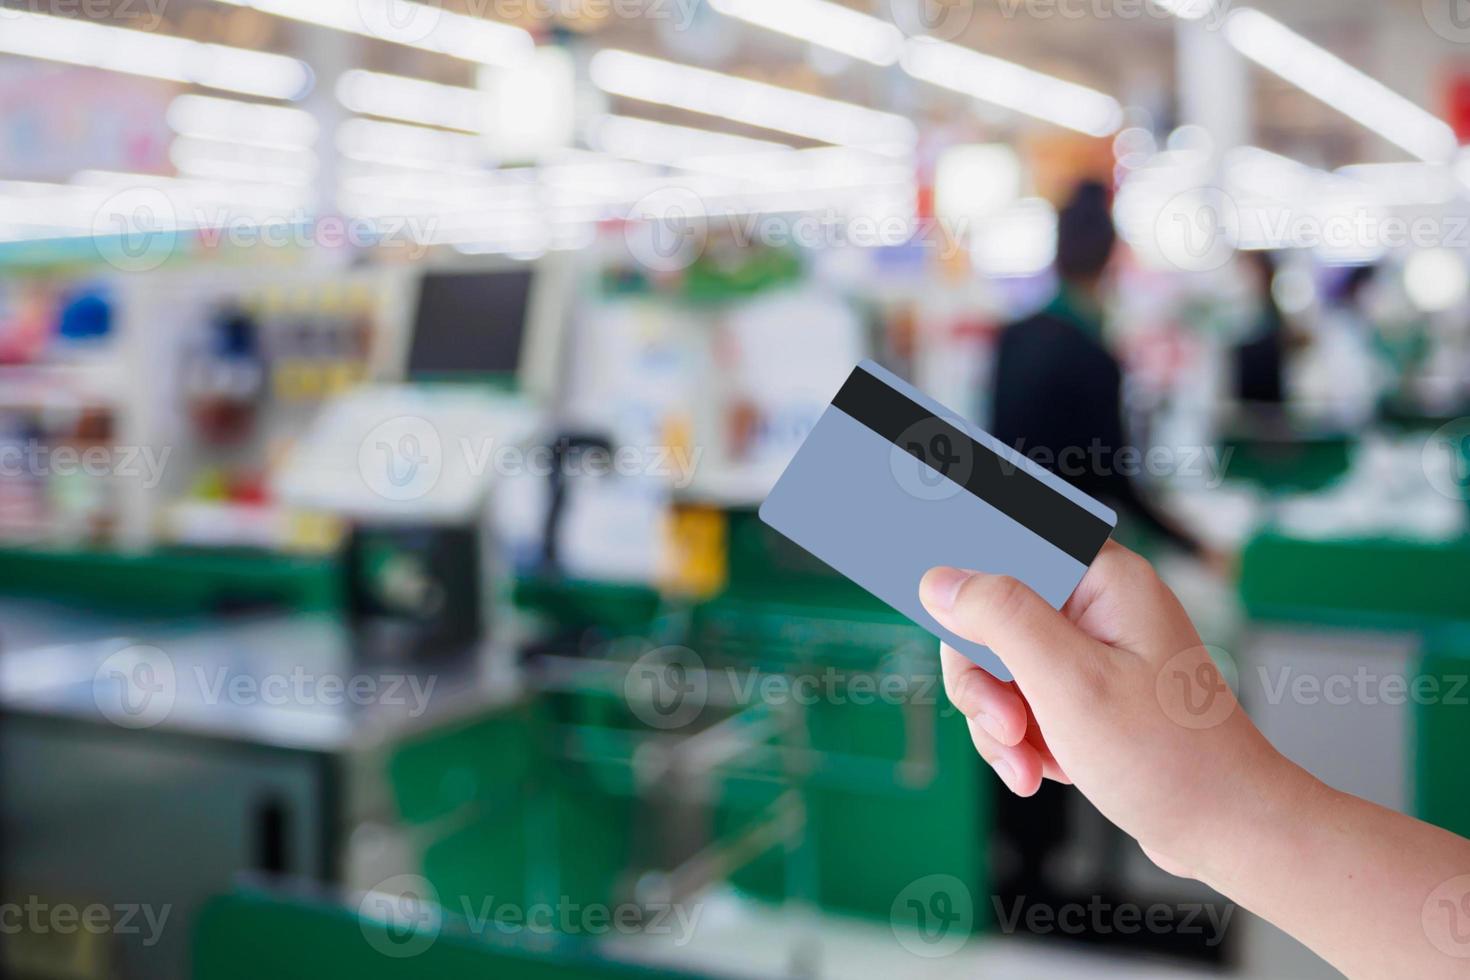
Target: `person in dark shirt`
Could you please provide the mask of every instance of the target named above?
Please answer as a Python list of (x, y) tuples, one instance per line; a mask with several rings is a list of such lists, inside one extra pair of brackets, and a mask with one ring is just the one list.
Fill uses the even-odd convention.
[(1270, 253), (1262, 251), (1244, 252), (1259, 305), (1259, 312), (1250, 338), (1234, 349), (1234, 359), (1236, 395), (1242, 402), (1278, 406), (1284, 401), (1284, 362), (1287, 345), (1285, 319), (1273, 293), (1276, 264)]
[(1126, 513), (1190, 554), (1204, 557), (1204, 548), (1147, 500), (1130, 475), (1143, 459), (1142, 448), (1133, 447), (1120, 470), (1118, 451), (1129, 446), (1123, 424), (1121, 367), (1104, 343), (1101, 284), (1117, 239), (1104, 186), (1090, 182), (1081, 184), (1058, 216), (1056, 270), (1061, 286), (1044, 309), (1003, 329), (995, 362), (991, 430), (998, 439), (1071, 482), (1076, 487)]

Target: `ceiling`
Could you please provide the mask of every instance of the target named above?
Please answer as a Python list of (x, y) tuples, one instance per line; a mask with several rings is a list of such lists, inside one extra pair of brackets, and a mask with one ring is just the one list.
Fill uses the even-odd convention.
[[(553, 26), (584, 48), (623, 47), (905, 113), (918, 120), (986, 138), (1006, 138), (1022, 130), (1048, 127), (1004, 111), (988, 110), (952, 93), (915, 81), (896, 68), (880, 68), (835, 56), (815, 58), (808, 44), (731, 19), (700, 6), (700, 0), (442, 0), (444, 8), (482, 15), (498, 11), (545, 37)], [(917, 30), (916, 11), (925, 4), (934, 29), (957, 43), (1095, 88), (1141, 109), (1161, 129), (1174, 123), (1175, 36), (1181, 22), (1160, 10), (1156, 0), (843, 0), (846, 4)], [(1470, 44), (1457, 44), (1431, 31), (1421, 0), (1258, 0), (1262, 9), (1436, 112), (1444, 73), (1470, 64)], [(92, 0), (109, 5), (115, 19), (135, 22), (142, 12), (162, 7), (161, 30), (194, 38), (291, 53), (319, 66), (324, 50), (352, 64), (455, 84), (470, 84), (473, 72), (466, 62), (382, 42), (341, 35), (213, 0)], [(1252, 66), (1248, 75), (1256, 143), (1324, 165), (1400, 157), (1390, 146), (1288, 84)], [(640, 114), (679, 121), (679, 113), (640, 106), (625, 107)], [(35, 0), (0, 0), (6, 6), (35, 9)], [(1195, 30), (1209, 18), (1185, 26)]]

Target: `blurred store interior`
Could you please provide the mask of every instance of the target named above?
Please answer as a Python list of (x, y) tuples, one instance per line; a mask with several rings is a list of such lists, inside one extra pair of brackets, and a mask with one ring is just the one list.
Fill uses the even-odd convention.
[(1448, 693), (1470, 665), (1470, 111), (1470, 28), (1454, 1), (1365, 0), (233, 0), (0, 0), (0, 973), (27, 979), (792, 977), (1336, 977), (1307, 949), (1199, 884), (1163, 874), (1068, 786), (1016, 801), (982, 764), (937, 681), (938, 641), (761, 524), (756, 508), (856, 362), (871, 358), (983, 426), (1002, 327), (1055, 299), (1058, 214), (1083, 186), (1103, 201), (1119, 231), (1097, 314), (1120, 364), (1134, 482), (1202, 547), (1191, 556), (1125, 513), (1117, 537), (1149, 556), (1179, 594), (1249, 713), (1279, 748), (1334, 786), (1470, 834), (1470, 704)]

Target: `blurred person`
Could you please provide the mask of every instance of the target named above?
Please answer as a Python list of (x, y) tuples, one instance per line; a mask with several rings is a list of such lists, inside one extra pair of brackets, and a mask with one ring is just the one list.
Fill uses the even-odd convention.
[(1083, 182), (1058, 214), (1056, 268), (1060, 288), (1042, 310), (1003, 329), (995, 361), (991, 427), (994, 437), (1063, 477), (1081, 490), (1129, 514), (1169, 542), (1193, 556), (1208, 557), (1202, 545), (1155, 507), (1118, 463), (1118, 451), (1129, 446), (1124, 425), (1121, 366), (1105, 341), (1103, 300), (1105, 275), (1117, 240), (1105, 188), (1097, 182)]
[(1442, 829), (1333, 789), (1278, 753), (1240, 707), (1180, 603), (1143, 558), (1110, 541), (1060, 612), (1015, 579), (948, 568), (931, 569), (919, 584), (920, 599), (938, 622), (959, 635), (990, 647), (1013, 672), (1014, 682), (1001, 682), (946, 645), (941, 651), (944, 680), (950, 699), (967, 719), (975, 748), (1016, 796), (1031, 797), (1046, 779), (1074, 786), (1166, 872), (1199, 880), (1295, 937), (1349, 977), (1428, 978), (1470, 976), (1470, 938), (1462, 918), (1470, 912), (1470, 842)]
[[(1005, 327), (997, 349), (990, 430), (998, 439), (1146, 527), (1164, 541), (1223, 570), (1229, 567), (1225, 559), (1208, 556), (1199, 542), (1159, 511), (1117, 463), (1118, 451), (1129, 447), (1124, 422), (1121, 365), (1105, 343), (1103, 287), (1117, 239), (1105, 187), (1090, 181), (1079, 185), (1058, 215), (1055, 268), (1059, 282), (1056, 294), (1038, 313)], [(1015, 873), (1001, 887), (1025, 892), (1049, 880), (1048, 868), (1057, 853), (1102, 818), (1076, 806), (1064, 789), (1056, 787), (1026, 805), (1002, 797), (995, 806), (996, 827), (1015, 855)], [(1093, 856), (1103, 880), (1117, 872), (1127, 841), (1103, 823), (1101, 844)]]
[(1274, 296), (1273, 287), (1277, 266), (1274, 256), (1264, 250), (1241, 253), (1250, 276), (1252, 291), (1257, 303), (1257, 311), (1248, 339), (1234, 349), (1234, 384), (1236, 396), (1240, 401), (1259, 405), (1280, 406), (1285, 398), (1285, 356), (1289, 345), (1285, 318)]
[(1305, 350), (1295, 373), (1294, 394), (1314, 415), (1346, 430), (1357, 430), (1367, 425), (1375, 415), (1379, 399), (1387, 384), (1386, 369), (1374, 350), (1375, 327), (1368, 311), (1368, 295), (1377, 277), (1377, 266), (1361, 265), (1348, 269), (1331, 293), (1312, 330), (1310, 346)]

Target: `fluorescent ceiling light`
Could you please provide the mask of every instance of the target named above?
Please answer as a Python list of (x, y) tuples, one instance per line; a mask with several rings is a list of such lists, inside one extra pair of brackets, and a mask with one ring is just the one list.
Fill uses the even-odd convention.
[(880, 66), (895, 64), (900, 56), (904, 39), (903, 34), (895, 25), (845, 6), (825, 0), (710, 0), (710, 5), (718, 12)]
[(1226, 22), (1225, 31), (1229, 43), (1248, 58), (1422, 160), (1444, 163), (1453, 156), (1459, 144), (1451, 127), (1442, 120), (1258, 10), (1245, 8), (1234, 11)]
[(841, 189), (913, 186), (915, 181), (912, 166), (907, 162), (846, 147), (819, 147), (758, 154), (738, 154), (726, 156), (694, 156), (676, 160), (672, 166), (701, 175), (724, 178), (733, 190), (744, 193), (755, 192), (837, 191)]
[(740, 187), (767, 192), (807, 190), (821, 191), (850, 187), (894, 186), (913, 183), (914, 173), (910, 162), (850, 147), (828, 146), (798, 149), (785, 144), (623, 116), (602, 116), (590, 125), (586, 139), (593, 150), (605, 155), (697, 173), (727, 178)]
[(1356, 164), (1341, 167), (1335, 172), (1360, 183), (1376, 192), (1386, 204), (1393, 206), (1442, 205), (1454, 200), (1461, 192), (1452, 166), (1415, 162)]
[(170, 147), (170, 160), (182, 176), (217, 180), (304, 185), (310, 184), (318, 169), (317, 155), (307, 147), (281, 148), (253, 146), (189, 137), (177, 137)]
[(275, 185), (197, 180), (126, 172), (82, 171), (67, 184), (0, 181), (0, 241), (29, 241), (65, 238), (98, 238), (114, 227), (122, 234), (138, 225), (139, 191), (148, 194), (152, 233), (211, 227), (242, 221), (258, 224), (279, 223), (304, 212), (308, 201), (304, 188)]
[(505, 65), (512, 64), (531, 54), (535, 46), (532, 35), (521, 28), (442, 9), (439, 3), (418, 3), (411, 0), (216, 0), (231, 5), (245, 7), (280, 17), (480, 63)]
[[(68, 184), (84, 193), (86, 189), (103, 189), (113, 193), (148, 188), (160, 190), (174, 200), (180, 220), (190, 217), (189, 208), (207, 205), (237, 209), (242, 216), (262, 213), (278, 215), (287, 210), (303, 210), (310, 201), (310, 189), (302, 186), (266, 184), (250, 181), (210, 180), (100, 170), (85, 170), (73, 175)], [(204, 214), (196, 210), (192, 216), (196, 223), (208, 223), (215, 215)]]
[(594, 120), (587, 129), (587, 143), (595, 150), (627, 159), (672, 166), (689, 157), (714, 156), (731, 156), (739, 154), (776, 153), (794, 150), (788, 144), (739, 136), (625, 116), (605, 115)]
[(491, 162), (484, 143), (479, 137), (418, 126), (364, 119), (350, 119), (338, 126), (335, 144), (343, 157), (358, 162), (410, 169), (433, 170), (482, 170)]
[(344, 72), (335, 88), (338, 100), (352, 112), (477, 133), (481, 130), (484, 119), (484, 96), (476, 90), (399, 76), (354, 69)]
[(918, 136), (913, 123), (901, 116), (773, 85), (618, 50), (602, 50), (593, 57), (588, 68), (593, 84), (603, 91), (620, 96), (733, 120), (741, 123), (839, 145), (864, 146), (884, 153), (903, 154), (911, 151)]
[(1024, 167), (1014, 149), (1004, 144), (964, 144), (950, 147), (938, 156), (933, 180), (934, 212), (939, 218), (956, 224), (995, 214), (1014, 204), (1020, 198)]
[[(656, 191), (673, 187), (697, 196), (709, 213), (735, 213), (747, 210), (800, 212), (825, 208), (871, 208), (877, 203), (890, 211), (901, 202), (910, 208), (914, 195), (912, 172), (891, 160), (842, 148), (819, 148), (787, 152), (785, 156), (801, 166), (727, 175), (708, 173), (662, 175), (650, 167), (593, 153), (573, 154), (566, 162), (539, 167), (489, 172), (470, 179), (448, 175), (430, 182), (412, 174), (388, 175), (345, 171), (339, 186), (338, 203), (351, 213), (387, 215), (430, 213), (437, 215), (441, 229), (522, 220), (529, 223), (594, 222), (627, 216), (625, 208)], [(867, 161), (869, 170), (859, 169), (860, 161), (857, 156)]]
[(443, 204), (448, 208), (469, 212), (535, 205), (539, 199), (537, 182), (521, 179), (515, 171), (488, 171), (477, 175), (455, 174), (447, 175), (443, 181), (429, 182), (417, 174), (369, 172), (348, 166), (339, 182), (339, 190), (373, 197), (385, 201), (431, 201)]
[(576, 71), (573, 57), (564, 47), (546, 46), (535, 50), (535, 55), (513, 66), (480, 68), (477, 73), (477, 87), (480, 92), (481, 132), (491, 152), (502, 158), (524, 162), (545, 158), (572, 144), (576, 128)]
[(586, 136), (593, 150), (609, 156), (744, 181), (761, 189), (807, 187), (831, 189), (854, 186), (894, 185), (913, 181), (913, 169), (909, 163), (856, 148), (831, 146), (798, 149), (786, 144), (623, 116), (603, 116), (593, 121)]
[(1385, 248), (1356, 228), (1376, 225), (1386, 217), (1385, 200), (1380, 189), (1344, 172), (1328, 172), (1258, 147), (1244, 146), (1227, 151), (1223, 161), (1225, 189), (1237, 214), (1235, 247), (1244, 250), (1311, 248), (1324, 261), (1334, 264), (1376, 258)]
[(1338, 177), (1294, 159), (1254, 146), (1240, 146), (1227, 151), (1222, 162), (1224, 176), (1230, 191), (1238, 197), (1259, 196), (1306, 206), (1326, 189), (1352, 184), (1346, 177)]
[(1017, 201), (974, 227), (970, 235), (970, 253), (973, 266), (984, 275), (1002, 278), (1031, 276), (1044, 272), (1055, 260), (1057, 236), (1057, 213), (1045, 199), (1027, 198)]
[(317, 138), (319, 127), (315, 118), (306, 110), (197, 95), (187, 94), (176, 97), (168, 107), (166, 118), (171, 129), (180, 136), (200, 139), (222, 141), (251, 146), (282, 148), (311, 146)]
[(314, 77), (308, 64), (293, 58), (97, 23), (8, 8), (0, 16), (0, 52), (160, 79), (268, 98), (293, 100), (304, 97), (312, 87)]
[(1123, 120), (1122, 108), (1115, 99), (1093, 89), (1057, 78), (962, 46), (929, 38), (915, 38), (906, 44), (901, 62), (903, 69), (915, 78), (1098, 138), (1116, 132)]
[(68, 185), (34, 182), (0, 181), (0, 213), (5, 217), (0, 223), (0, 241), (7, 242), (63, 238), (90, 233), (94, 217), (105, 197), (94, 192), (83, 192)]

